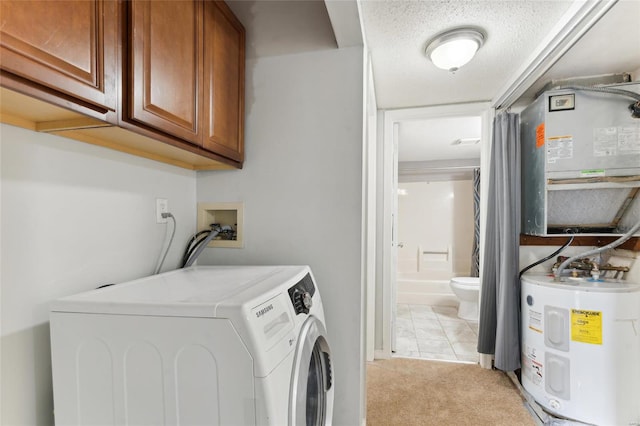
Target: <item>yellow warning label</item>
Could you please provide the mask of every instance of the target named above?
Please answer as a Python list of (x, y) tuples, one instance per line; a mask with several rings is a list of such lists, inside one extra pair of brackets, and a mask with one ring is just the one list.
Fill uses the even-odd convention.
[(602, 312), (586, 310), (572, 309), (571, 312), (571, 341), (602, 345)]

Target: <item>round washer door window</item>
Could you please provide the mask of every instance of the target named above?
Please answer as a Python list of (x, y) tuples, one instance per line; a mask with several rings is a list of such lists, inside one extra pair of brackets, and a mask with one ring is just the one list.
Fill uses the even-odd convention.
[(289, 407), (289, 426), (327, 426), (331, 424), (333, 405), (333, 380), (330, 351), (326, 336), (326, 331), (322, 323), (315, 316), (310, 316), (303, 324), (297, 344), (292, 377)]

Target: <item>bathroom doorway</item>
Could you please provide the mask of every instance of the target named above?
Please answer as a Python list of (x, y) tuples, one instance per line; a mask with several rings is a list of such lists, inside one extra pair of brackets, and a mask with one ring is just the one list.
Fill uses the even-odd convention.
[[(491, 111), (487, 102), (384, 112), (384, 166), (393, 177), (392, 182), (386, 181), (385, 194), (392, 194), (385, 200), (383, 217), (390, 218), (384, 228), (392, 231), (385, 234), (382, 242), (385, 271), (382, 286), (382, 336), (382, 350), (377, 350), (377, 357), (384, 358), (398, 356), (471, 362), (476, 362), (477, 323), (471, 324), (457, 317), (457, 300), (448, 283), (452, 276), (469, 276), (473, 241), (473, 171), (483, 169), (482, 157), (489, 137)], [(463, 122), (471, 120), (476, 130), (469, 130)]]
[(463, 174), (460, 169), (453, 171), (444, 171), (438, 176), (432, 176), (427, 180), (398, 183), (398, 251), (397, 286), (396, 337), (395, 356), (454, 361), (476, 361), (477, 321), (466, 321), (457, 317), (459, 301), (450, 288), (450, 278), (470, 275), (474, 240), (474, 217), (473, 170)]

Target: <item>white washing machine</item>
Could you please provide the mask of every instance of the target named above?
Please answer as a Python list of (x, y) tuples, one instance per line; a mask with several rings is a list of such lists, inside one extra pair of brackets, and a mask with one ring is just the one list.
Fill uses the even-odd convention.
[(198, 267), (173, 271), (56, 300), (51, 306), (51, 335), (55, 420), (57, 425), (290, 425), (331, 425), (334, 387), (330, 350), (326, 334), (322, 302), (310, 269), (305, 266)]
[(640, 285), (616, 280), (593, 281), (584, 279), (555, 282), (552, 276), (529, 273), (522, 276), (522, 385), (533, 397), (537, 403), (556, 416), (590, 424), (606, 426), (640, 425)]

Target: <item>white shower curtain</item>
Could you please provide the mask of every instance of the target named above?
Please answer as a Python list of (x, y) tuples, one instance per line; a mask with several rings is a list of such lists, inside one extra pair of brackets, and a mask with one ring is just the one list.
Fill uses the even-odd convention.
[(493, 354), (495, 367), (504, 371), (512, 371), (520, 368), (520, 284), (518, 276), (519, 258), (520, 212), (520, 141), (519, 118), (517, 114), (502, 112), (495, 117), (493, 125), (493, 140), (491, 150), (488, 191), (487, 225), (483, 267), (481, 280), (482, 284), (479, 324), (478, 352), (482, 354)]

